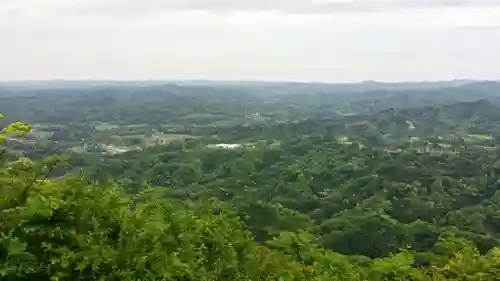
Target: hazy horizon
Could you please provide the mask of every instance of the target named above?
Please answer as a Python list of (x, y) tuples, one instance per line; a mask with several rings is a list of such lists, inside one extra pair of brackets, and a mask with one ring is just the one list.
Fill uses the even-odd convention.
[(249, 79), (199, 79), (104, 79), (61, 79), (55, 78), (53, 79), (29, 79), (7, 80), (0, 79), (0, 84), (15, 83), (97, 83), (145, 83), (172, 83), (179, 82), (224, 83), (303, 83), (336, 84), (351, 84), (374, 83), (405, 84), (403, 83), (435, 83), (458, 82), (467, 82), (471, 83), (480, 82), (496, 82), (500, 83), (500, 79), (485, 79), (463, 78), (459, 78), (439, 80), (440, 79), (432, 80), (421, 80), (417, 79), (411, 80), (373, 80), (369, 79), (365, 80), (359, 80), (343, 81), (333, 80), (329, 81), (323, 80), (305, 80), (295, 79), (283, 80), (263, 79), (259, 80)]
[(353, 85), (370, 83), (379, 84), (415, 84), (424, 83), (433, 84), (446, 83), (469, 84), (485, 82), (493, 82), (500, 83), (500, 79), (477, 79), (457, 78), (459, 79), (441, 80), (397, 80), (393, 81), (385, 80), (370, 80), (348, 81), (323, 81), (301, 80), (232, 80), (210, 79), (183, 79), (179, 80), (159, 79), (149, 79), (137, 80), (133, 79), (127, 80), (89, 79), (65, 79), (15, 80), (0, 80), (0, 85), (17, 84), (86, 84), (132, 84), (136, 83), (143, 84), (201, 84), (236, 84), (240, 83), (257, 84), (315, 84), (348, 85), (352, 84)]
[(500, 1), (490, 0), (274, 0), (239, 1), (235, 0), (146, 0), (140, 1), (120, 0), (33, 0), (4, 0), (0, 10), (0, 37), (4, 43), (0, 45), (0, 81), (68, 80), (143, 81), (177, 81), (182, 80), (353, 83), (371, 80), (385, 82), (447, 81), (457, 79), (487, 80), (498, 81), (500, 77)]

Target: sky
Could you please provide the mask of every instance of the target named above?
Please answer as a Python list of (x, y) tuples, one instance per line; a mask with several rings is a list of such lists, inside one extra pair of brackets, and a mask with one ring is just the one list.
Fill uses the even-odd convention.
[(392, 81), (444, 80), (453, 79), (500, 79), (500, 0), (0, 0), (0, 80), (88, 79), (111, 80), (174, 80), (195, 79), (218, 80), (271, 80), (345, 82), (368, 80)]

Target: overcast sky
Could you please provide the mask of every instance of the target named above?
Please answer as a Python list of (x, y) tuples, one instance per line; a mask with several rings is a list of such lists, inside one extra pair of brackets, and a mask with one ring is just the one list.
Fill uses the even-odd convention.
[(378, 80), (390, 81), (411, 80), (434, 80), (459, 78), (500, 79), (500, 0), (168, 0), (0, 0), (0, 80), (53, 79), (174, 79), (339, 81)]

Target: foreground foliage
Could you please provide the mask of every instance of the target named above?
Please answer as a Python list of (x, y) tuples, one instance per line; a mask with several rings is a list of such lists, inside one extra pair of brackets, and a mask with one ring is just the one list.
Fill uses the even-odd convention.
[(24, 160), (4, 166), (1, 177), (0, 274), (3, 280), (223, 280), (495, 280), (500, 273), (500, 249), (495, 249), (483, 256), (470, 244), (451, 235), (442, 237), (435, 254), (431, 254), (430, 264), (418, 265), (419, 256), (405, 251), (386, 258), (372, 260), (349, 257), (323, 249), (317, 244), (314, 236), (306, 232), (285, 232), (264, 244), (257, 244), (239, 220), (218, 205), (184, 204), (171, 200), (161, 199), (157, 191), (147, 191), (130, 199), (116, 186), (88, 184), (80, 175), (69, 175), (57, 180), (45, 181), (30, 181), (34, 173), (34, 164)]

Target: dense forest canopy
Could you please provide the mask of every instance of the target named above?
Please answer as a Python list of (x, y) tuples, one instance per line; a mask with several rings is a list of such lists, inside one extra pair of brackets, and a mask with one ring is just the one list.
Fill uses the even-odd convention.
[(0, 189), (0, 280), (384, 280), (499, 280), (500, 266), (500, 82), (460, 81), (390, 84), (371, 82), (355, 84), (330, 84), (191, 81), (174, 83), (150, 82), (79, 82), (0, 84), (1, 142)]

